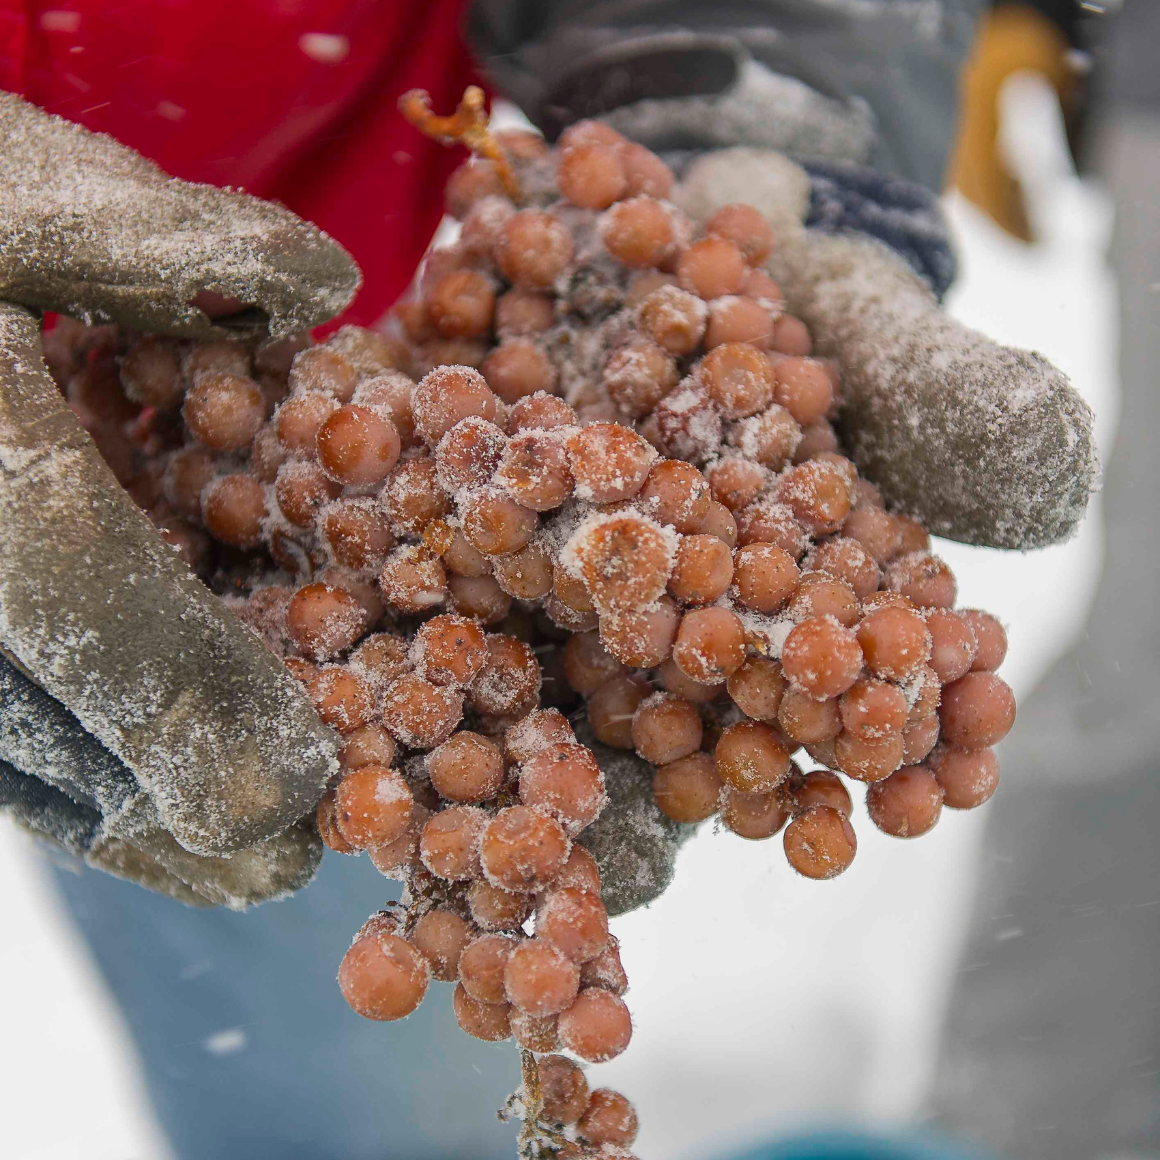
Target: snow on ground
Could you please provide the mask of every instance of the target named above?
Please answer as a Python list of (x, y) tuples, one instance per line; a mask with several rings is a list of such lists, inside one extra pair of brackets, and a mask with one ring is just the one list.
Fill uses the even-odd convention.
[[(654, 908), (616, 921), (630, 978), (637, 1034), (627, 1056), (595, 1070), (594, 1082), (622, 1087), (638, 1103), (644, 1128), (637, 1150), (652, 1160), (680, 1160), (723, 1150), (722, 1127), (735, 1142), (827, 1120), (884, 1124), (905, 1121), (920, 1105), (970, 902), (983, 819), (970, 814), (945, 816), (936, 834), (914, 844), (890, 840), (863, 823), (855, 871), (825, 886), (792, 877), (776, 844), (750, 844), (705, 831), (683, 851), (674, 886)], [(0, 1088), (5, 1094), (5, 1158), (13, 1160), (168, 1160), (145, 1101), (127, 1035), (25, 836), (0, 819), (0, 931), (0, 994), (7, 996)], [(1038, 349), (1066, 370), (1096, 408), (1105, 457), (1115, 419), (1115, 313), (1111, 285), (1102, 262), (1110, 214), (1101, 193), (1074, 180), (1061, 153), (1057, 118), (1034, 84), (1013, 86), (1012, 146), (1033, 187), (1043, 240), (1035, 249), (1012, 242), (960, 198), (947, 199), (963, 258), (963, 274), (949, 306), (960, 318), (1004, 341)], [(1100, 565), (1098, 511), (1073, 543), (1027, 557), (940, 544), (959, 577), (962, 600), (995, 611), (1010, 626), (1011, 654), (1004, 673), (1023, 694), (1079, 631)]]

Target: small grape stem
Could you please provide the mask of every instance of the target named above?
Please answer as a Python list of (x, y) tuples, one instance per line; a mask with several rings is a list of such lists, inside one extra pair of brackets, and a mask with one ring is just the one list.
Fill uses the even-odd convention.
[(505, 191), (512, 200), (518, 203), (521, 195), (519, 183), (499, 143), (491, 132), (483, 90), (473, 84), (466, 89), (455, 112), (450, 115), (435, 115), (430, 106), (430, 96), (425, 90), (414, 89), (402, 95), (397, 106), (407, 121), (426, 135), (446, 145), (463, 144), (475, 155), (492, 162)]
[(533, 1052), (520, 1048), (520, 1057), (522, 1084), (499, 1113), (501, 1121), (518, 1117), (524, 1122), (517, 1139), (517, 1160), (545, 1160), (558, 1154), (571, 1141), (556, 1128), (542, 1121), (544, 1102), (537, 1060)]

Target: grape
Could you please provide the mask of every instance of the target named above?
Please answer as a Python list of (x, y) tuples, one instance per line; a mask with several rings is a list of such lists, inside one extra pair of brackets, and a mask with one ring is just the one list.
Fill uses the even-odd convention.
[(599, 870), (593, 856), (579, 844), (573, 844), (567, 859), (550, 883), (547, 889), (554, 890), (574, 888), (599, 895), (601, 890), (601, 879)]
[(600, 988), (583, 988), (569, 1007), (560, 1014), (558, 1021), (560, 1040), (567, 1049), (588, 1062), (604, 1062), (620, 1054), (628, 1045), (632, 1032), (631, 1018), (624, 1001), (611, 992)]
[(611, 208), (601, 223), (601, 235), (605, 246), (614, 257), (629, 268), (656, 267), (663, 265), (671, 254), (674, 242), (674, 231), (670, 213), (658, 200), (646, 197), (636, 197), (619, 203)]
[(682, 538), (667, 588), (674, 598), (684, 604), (711, 604), (726, 592), (734, 578), (734, 561), (728, 547), (714, 536), (700, 535), (689, 535)]
[(450, 881), (468, 881), (480, 874), (479, 846), (483, 830), (487, 822), (487, 815), (477, 808), (469, 806), (453, 806), (441, 810), (428, 819), (422, 830), (419, 841), (419, 855), (424, 866), (433, 874)]
[(532, 429), (516, 434), (504, 450), (495, 480), (518, 503), (536, 512), (545, 512), (558, 507), (572, 495), (574, 483), (567, 450), (551, 430)]
[(925, 619), (932, 643), (929, 664), (944, 685), (957, 680), (972, 669), (979, 647), (977, 639), (969, 622), (960, 614), (948, 609), (937, 608), (926, 611)]
[(999, 768), (994, 752), (990, 749), (967, 751), (939, 744), (929, 756), (927, 764), (944, 792), (944, 805), (956, 809), (971, 809), (981, 805), (992, 796), (998, 786)]
[(679, 356), (691, 353), (704, 335), (708, 314), (705, 303), (687, 291), (671, 285), (662, 285), (647, 295), (640, 303), (637, 316), (638, 326), (643, 333), (669, 354)]
[(299, 588), (290, 600), (286, 613), (286, 624), (289, 637), (299, 648), (317, 660), (325, 659), (348, 648), (359, 639), (367, 627), (368, 615), (352, 595), (344, 589), (325, 583), (312, 583)]
[(387, 554), (394, 545), (394, 540), (383, 514), (374, 501), (365, 496), (339, 500), (323, 506), (318, 515), (318, 528), (335, 563), (347, 568), (358, 570), (381, 568)]
[(508, 1003), (492, 1004), (482, 1003), (470, 996), (460, 983), (453, 992), (453, 1007), (456, 1020), (461, 1029), (471, 1036), (489, 1042), (500, 1042), (511, 1036), (510, 1009)]
[(404, 674), (390, 684), (384, 697), (382, 710), (383, 722), (394, 737), (411, 748), (431, 749), (447, 740), (462, 716), (463, 696), (459, 691), (447, 686), (437, 685), (414, 674)]
[(579, 985), (579, 967), (558, 947), (538, 937), (519, 943), (507, 957), (504, 972), (504, 986), (507, 999), (517, 1009), (527, 1014), (540, 1017), (558, 1014), (567, 1008), (576, 997)]
[(369, 1019), (388, 1021), (403, 1018), (417, 1008), (426, 993), (430, 968), (419, 951), (403, 939), (391, 934), (371, 934), (357, 939), (344, 956), (339, 968), (338, 982), (344, 998), (357, 1013)]
[(728, 679), (727, 689), (734, 702), (747, 716), (756, 720), (776, 720), (785, 691), (787, 683), (779, 663), (767, 657), (752, 657)]
[(652, 668), (664, 662), (672, 653), (681, 619), (680, 610), (669, 596), (661, 596), (652, 609), (641, 611), (623, 611), (602, 616), (599, 623), (600, 638), (610, 653), (625, 664), (637, 668)]
[(501, 934), (485, 934), (475, 938), (462, 950), (459, 962), (460, 983), (470, 997), (479, 1002), (493, 1005), (506, 1003), (504, 977), (508, 959), (519, 944), (517, 939)]
[(701, 718), (694, 705), (685, 699), (667, 694), (658, 694), (641, 703), (633, 717), (631, 731), (633, 746), (641, 757), (655, 765), (664, 765), (696, 752), (700, 748), (703, 732)]
[(879, 608), (865, 616), (858, 626), (857, 635), (868, 668), (881, 678), (899, 680), (911, 676), (923, 666), (929, 658), (932, 645), (931, 634), (922, 618), (912, 610), (903, 608)]
[(316, 438), (318, 459), (323, 469), (331, 479), (344, 485), (361, 486), (378, 483), (386, 478), (398, 460), (401, 446), (400, 436), (392, 421), (371, 408), (350, 404), (333, 411), (321, 425)]
[(531, 914), (531, 903), (528, 896), (503, 890), (482, 879), (476, 879), (469, 885), (467, 897), (468, 908), (475, 924), (485, 931), (514, 931), (519, 929)]
[(862, 666), (862, 652), (856, 635), (831, 619), (815, 616), (796, 625), (786, 638), (781, 655), (781, 663), (786, 676), (810, 696), (820, 700), (842, 694), (853, 685)]
[(400, 837), (410, 824), (413, 800), (410, 788), (400, 774), (392, 769), (372, 765), (348, 772), (337, 787), (335, 799), (335, 820), (341, 834), (355, 848), (367, 848), (387, 844)]
[(898, 687), (879, 680), (860, 679), (839, 698), (839, 709), (843, 728), (858, 737), (871, 741), (883, 739), (893, 733), (900, 733), (906, 725), (908, 710), (905, 696)]
[(342, 485), (329, 478), (318, 463), (292, 459), (283, 463), (276, 473), (274, 493), (280, 513), (290, 523), (299, 528), (310, 528), (314, 526), (324, 506), (341, 495)]
[(518, 764), (527, 761), (555, 746), (572, 744), (575, 740), (575, 735), (565, 716), (557, 709), (536, 709), (510, 727), (503, 739), (503, 749), (508, 761)]
[(264, 402), (257, 383), (235, 374), (204, 374), (185, 396), (181, 414), (191, 434), (206, 447), (216, 451), (239, 451), (248, 448), (265, 419)]
[(561, 194), (574, 204), (587, 209), (605, 209), (627, 193), (628, 181), (621, 158), (620, 144), (612, 145), (596, 142), (564, 146), (560, 153), (557, 179)]
[(344, 769), (357, 769), (369, 765), (389, 766), (394, 759), (397, 749), (396, 743), (384, 727), (378, 724), (370, 723), (355, 729), (347, 734), (342, 747), (339, 752), (339, 760)]
[(303, 350), (294, 356), (288, 374), (288, 386), (292, 392), (316, 391), (331, 396), (340, 403), (345, 403), (352, 397), (358, 378), (357, 372), (346, 357), (331, 346), (314, 346)]
[(441, 981), (453, 982), (458, 979), (460, 957), (471, 936), (471, 928), (460, 916), (445, 906), (428, 912), (420, 917), (415, 924), (408, 940), (429, 962), (433, 977)]
[(748, 272), (745, 254), (727, 238), (711, 235), (691, 244), (680, 256), (677, 263), (677, 275), (682, 288), (707, 300), (738, 293)]
[(745, 341), (716, 345), (698, 364), (694, 373), (703, 385), (724, 419), (743, 419), (756, 414), (768, 406), (774, 396), (774, 386), (781, 368), (776, 368), (766, 354)]
[(569, 463), (579, 497), (599, 503), (608, 503), (630, 498), (639, 492), (656, 458), (656, 452), (644, 439), (629, 429), (614, 423), (594, 423), (580, 429), (568, 442)]
[(335, 792), (329, 789), (321, 798), (316, 809), (316, 824), (320, 837), (327, 847), (340, 854), (354, 854), (359, 851), (343, 837), (337, 826), (335, 819)]
[(264, 524), (269, 514), (264, 490), (257, 480), (245, 474), (236, 473), (213, 478), (202, 490), (200, 499), (201, 515), (210, 534), (225, 544), (242, 549), (254, 549), (261, 541)]
[(770, 725), (756, 721), (745, 721), (730, 726), (722, 732), (714, 752), (716, 774), (723, 782), (744, 793), (769, 793), (784, 780), (790, 769), (790, 753), (778, 730)]
[(948, 608), (953, 605), (956, 593), (955, 579), (944, 562), (922, 550), (908, 552), (887, 565), (886, 574), (887, 586), (907, 597), (919, 608)]
[(369, 724), (376, 709), (373, 689), (370, 683), (342, 667), (331, 666), (322, 669), (306, 683), (306, 691), (322, 721), (341, 733), (352, 733)]
[(571, 264), (573, 253), (571, 236), (563, 225), (548, 213), (533, 209), (524, 209), (512, 216), (500, 230), (496, 245), (495, 257), (501, 271), (517, 288), (532, 291), (549, 290)]
[(828, 806), (849, 818), (852, 808), (851, 798), (840, 778), (830, 770), (816, 770), (804, 774), (794, 770), (782, 786), (782, 798), (794, 814), (799, 813), (813, 806)]
[(556, 1016), (546, 1016), (542, 1017), (530, 1015), (513, 1008), (509, 1013), (510, 1024), (513, 1036), (518, 1044), (527, 1050), (539, 1053), (556, 1051), (560, 1046)]
[(721, 819), (726, 828), (741, 837), (751, 840), (763, 840), (776, 834), (785, 823), (789, 815), (781, 796), (777, 791), (758, 792), (745, 792), (728, 783), (723, 789), (720, 800)]
[(577, 1123), (577, 1131), (579, 1136), (590, 1143), (599, 1146), (610, 1145), (626, 1148), (633, 1143), (637, 1135), (639, 1126), (636, 1112), (632, 1105), (623, 1095), (609, 1088), (598, 1088), (590, 1093), (587, 1107)]
[(776, 613), (795, 591), (799, 576), (799, 570), (792, 556), (783, 549), (772, 544), (757, 542), (745, 545), (736, 554), (734, 569), (739, 602), (748, 610), (768, 614)]
[(844, 730), (834, 740), (834, 753), (837, 766), (842, 772), (855, 779), (866, 782), (875, 782), (883, 779), (901, 766), (904, 755), (904, 746), (900, 733), (888, 733), (879, 738), (869, 739)]
[(597, 739), (614, 748), (633, 749), (632, 725), (635, 714), (641, 702), (649, 693), (649, 685), (638, 676), (625, 674), (608, 680), (596, 690), (588, 700), (587, 707), (588, 720)]
[(507, 404), (512, 404), (539, 391), (554, 392), (558, 382), (558, 371), (541, 347), (525, 338), (509, 338), (488, 355), (480, 369), (492, 390)]
[(547, 1120), (562, 1124), (571, 1124), (579, 1120), (587, 1108), (589, 1099), (589, 1088), (583, 1072), (575, 1063), (561, 1055), (550, 1055), (538, 1061), (538, 1071), (544, 1116)]
[(929, 831), (937, 822), (942, 808), (944, 792), (932, 773), (921, 766), (898, 769), (886, 778), (871, 785), (867, 795), (867, 808), (872, 821), (882, 831), (895, 837), (917, 837)]
[(554, 946), (572, 961), (581, 964), (598, 956), (608, 943), (608, 916), (598, 894), (567, 886), (548, 893), (538, 911), (536, 926), (536, 936)]
[(712, 607), (687, 611), (682, 619), (673, 651), (673, 660), (682, 673), (695, 681), (710, 684), (726, 679), (740, 668), (745, 658), (745, 638), (743, 626), (735, 614), (724, 608)]
[(440, 334), (448, 338), (473, 338), (483, 336), (490, 332), (495, 302), (495, 294), (491, 280), (476, 270), (460, 270), (448, 274), (433, 287), (427, 298), (428, 316)]
[(504, 765), (502, 755), (491, 741), (475, 733), (460, 731), (435, 748), (428, 757), (427, 772), (433, 786), (443, 797), (451, 801), (463, 803), (482, 802), (494, 796), (502, 785), (504, 774)]
[(477, 623), (464, 617), (442, 615), (431, 618), (418, 628), (412, 650), (416, 670), (425, 678), (435, 684), (453, 686), (467, 686), (479, 675), (488, 661), (488, 647), (485, 635)]
[(784, 844), (786, 855), (792, 867), (803, 876), (815, 879), (832, 878), (847, 869), (854, 857), (857, 845), (854, 832), (847, 818), (838, 810), (826, 805), (815, 805), (807, 808), (791, 820), (785, 831)]
[(569, 850), (568, 838), (561, 824), (536, 808), (522, 805), (503, 808), (487, 825), (481, 838), (479, 850), (483, 872), (492, 885), (518, 892), (532, 892), (548, 884), (563, 865)]
[(571, 833), (576, 833), (596, 819), (605, 804), (604, 776), (592, 753), (581, 745), (565, 743), (547, 746), (521, 765), (519, 777), (520, 799), (526, 805), (536, 807), (555, 816)]
[(977, 610), (962, 610), (958, 613), (968, 624), (975, 636), (977, 644), (977, 652), (970, 671), (995, 671), (1002, 663), (1007, 653), (1007, 637), (1004, 629), (997, 619), (988, 613)]
[(621, 962), (618, 939), (610, 935), (604, 949), (598, 954), (581, 965), (581, 984), (582, 988), (597, 987), (608, 990), (618, 995), (623, 995), (628, 987), (628, 980)]
[(988, 749), (1010, 732), (1015, 716), (1015, 702), (1010, 687), (1000, 678), (989, 672), (972, 672), (943, 688), (939, 713), (942, 737), (949, 745), (968, 750)]
[(699, 822), (711, 816), (717, 811), (722, 782), (715, 768), (713, 756), (703, 753), (696, 753), (660, 767), (653, 776), (653, 791), (657, 804), (665, 815), (675, 821), (687, 823)]

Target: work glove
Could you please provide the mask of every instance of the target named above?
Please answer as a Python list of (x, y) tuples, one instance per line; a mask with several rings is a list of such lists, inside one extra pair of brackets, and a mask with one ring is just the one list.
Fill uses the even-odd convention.
[(922, 242), (923, 224), (932, 220), (916, 186), (883, 180), (859, 170), (830, 167), (824, 177), (813, 175), (775, 151), (742, 147), (708, 152), (691, 164), (678, 195), (689, 216), (703, 222), (720, 205), (743, 200), (756, 204), (772, 223), (777, 242), (766, 266), (785, 294), (788, 309), (808, 324), (817, 354), (833, 359), (842, 370), (843, 406), (837, 423), (845, 449), (864, 476), (878, 485), (887, 504), (918, 518), (931, 532), (967, 543), (1010, 549), (1034, 549), (1067, 539), (1082, 520), (1099, 472), (1090, 408), (1061, 372), (1040, 355), (996, 343), (942, 312), (935, 292), (940, 272)]
[[(189, 571), (124, 492), (61, 395), (42, 360), (39, 310), (191, 338), (285, 336), (321, 324), (347, 306), (360, 283), (356, 266), (339, 244), (283, 208), (240, 193), (177, 181), (115, 141), (44, 113), (10, 94), (0, 96), (0, 439), (0, 802), (29, 828), (104, 869), (191, 902), (240, 906), (291, 891), (309, 880), (321, 852), (316, 836), (297, 822), (313, 808), (335, 766), (336, 741), (280, 664)], [(212, 318), (193, 303), (206, 292), (247, 306), (227, 318)]]
[(1062, 374), (1040, 356), (1000, 346), (943, 314), (937, 304), (953, 278), (954, 260), (936, 199), (955, 134), (959, 69), (969, 50), (981, 0), (946, 0), (923, 11), (910, 4), (837, 5), (828, 0), (761, 0), (743, 5), (657, 0), (646, 7), (620, 0), (592, 7), (565, 0), (476, 0), (468, 27), (469, 38), (492, 78), (552, 140), (572, 121), (595, 116), (668, 158), (684, 179), (676, 200), (699, 222), (721, 203), (757, 204), (773, 220), (776, 242), (769, 264), (791, 311), (808, 323), (817, 352), (840, 364), (845, 405), (839, 423), (848, 453), (890, 504), (922, 520), (933, 532), (969, 543), (1027, 550), (1065, 539), (1077, 528), (1098, 473), (1090, 411)]

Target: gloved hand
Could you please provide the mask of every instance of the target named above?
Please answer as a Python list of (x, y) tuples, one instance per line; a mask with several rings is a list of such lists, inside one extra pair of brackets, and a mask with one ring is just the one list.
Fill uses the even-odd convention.
[[(1082, 519), (1099, 471), (1090, 409), (1062, 373), (1040, 355), (1000, 345), (943, 313), (931, 288), (893, 246), (856, 228), (859, 208), (848, 170), (842, 230), (803, 228), (811, 213), (817, 216), (818, 179), (773, 150), (735, 148), (709, 152), (692, 164), (679, 191), (683, 206), (699, 222), (721, 205), (744, 200), (758, 205), (773, 224), (777, 245), (766, 266), (786, 295), (788, 308), (809, 326), (818, 354), (835, 359), (842, 371), (844, 403), (838, 423), (846, 449), (862, 473), (879, 486), (887, 503), (920, 519), (932, 532), (968, 543), (1012, 549), (1034, 549), (1069, 538)], [(868, 217), (878, 225), (884, 192), (880, 180)]]
[[(294, 824), (312, 808), (335, 765), (336, 742), (282, 667), (187, 570), (125, 494), (68, 407), (43, 364), (36, 308), (188, 337), (286, 335), (320, 324), (347, 306), (359, 284), (358, 269), (337, 243), (281, 207), (241, 194), (177, 181), (126, 148), (0, 93), (0, 126), (6, 146), (0, 161), (0, 647), (0, 798), (26, 825), (103, 868), (190, 901), (240, 906), (292, 890), (309, 879), (320, 853), (316, 837)], [(249, 310), (214, 321), (192, 303), (202, 290), (246, 303)]]
[[(697, 220), (727, 201), (755, 203), (773, 218), (777, 243), (769, 265), (793, 312), (809, 325), (818, 352), (840, 363), (846, 405), (840, 421), (848, 453), (890, 504), (918, 517), (934, 532), (971, 543), (1030, 549), (1065, 539), (1081, 519), (1098, 471), (1089, 410), (1060, 373), (1039, 356), (997, 345), (939, 312), (937, 299), (951, 282), (954, 264), (935, 198), (954, 137), (959, 67), (967, 53), (982, 0), (936, 0), (931, 4), (837, 5), (828, 0), (758, 0), (742, 5), (659, 0), (646, 7), (620, 0), (591, 7), (564, 0), (475, 0), (468, 35), (493, 78), (552, 139), (571, 121), (596, 116), (656, 151), (685, 150), (682, 205)], [(781, 154), (803, 159), (800, 169)]]

